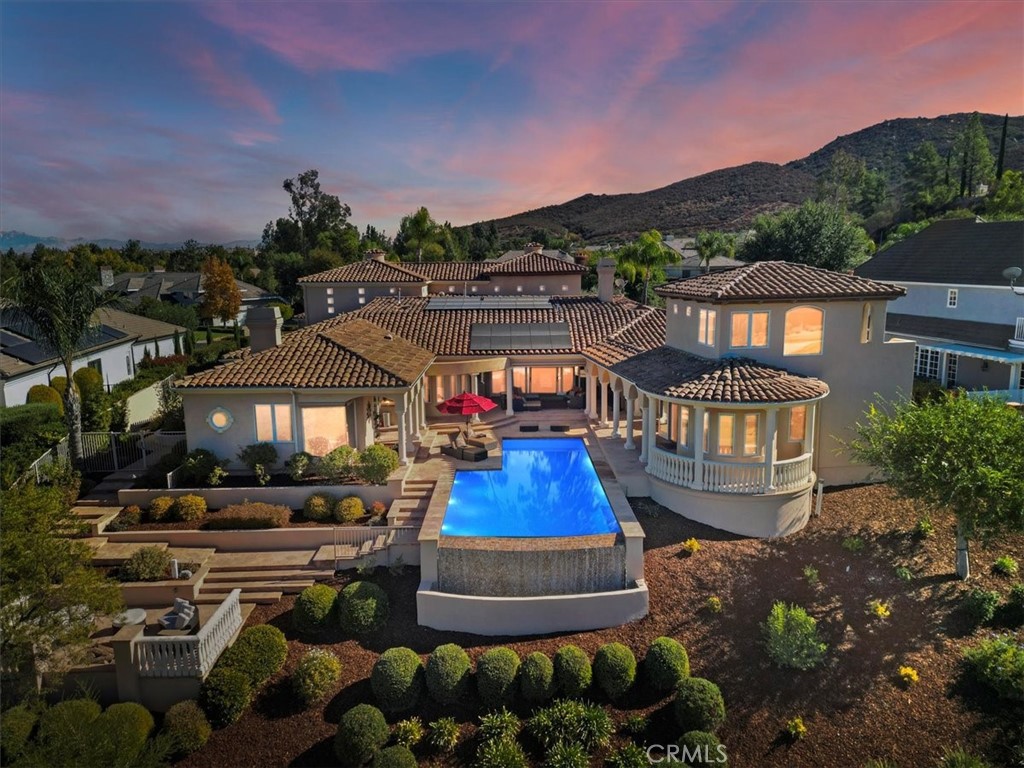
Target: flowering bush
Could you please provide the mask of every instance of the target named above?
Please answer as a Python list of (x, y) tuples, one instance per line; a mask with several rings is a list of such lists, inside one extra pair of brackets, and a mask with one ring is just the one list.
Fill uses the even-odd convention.
[(705, 607), (709, 612), (717, 614), (722, 612), (723, 606), (721, 598), (717, 596), (709, 596), (705, 602)]
[(690, 555), (697, 553), (701, 548), (701, 546), (697, 540), (692, 537), (683, 542), (682, 547), (683, 551)]
[(868, 613), (881, 620), (888, 619), (891, 615), (891, 609), (888, 603), (876, 599), (868, 602)]
[(801, 717), (796, 717), (787, 722), (785, 730), (790, 739), (795, 741), (803, 739), (806, 734), (807, 729)]
[(909, 686), (915, 684), (919, 681), (919, 674), (917, 670), (910, 666), (900, 666), (898, 672), (900, 678), (904, 685)]

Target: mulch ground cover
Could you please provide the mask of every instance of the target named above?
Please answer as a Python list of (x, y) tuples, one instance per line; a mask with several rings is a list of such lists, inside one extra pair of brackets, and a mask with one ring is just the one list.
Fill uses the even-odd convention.
[[(948, 516), (933, 516), (934, 535), (919, 539), (912, 530), (920, 514), (880, 485), (833, 490), (825, 495), (823, 513), (799, 533), (779, 540), (745, 539), (690, 522), (645, 499), (630, 500), (646, 533), (645, 570), (650, 592), (650, 616), (628, 625), (594, 632), (527, 638), (490, 638), (435, 631), (415, 625), (416, 568), (398, 576), (379, 568), (373, 578), (391, 597), (391, 620), (383, 631), (368, 641), (345, 640), (340, 634), (311, 644), (298, 638), (289, 625), (294, 596), (255, 610), (248, 624), (270, 622), (285, 631), (290, 643), (288, 662), (236, 724), (214, 733), (207, 746), (180, 764), (189, 768), (237, 766), (335, 766), (332, 742), (341, 713), (358, 703), (374, 701), (367, 678), (379, 653), (393, 646), (408, 646), (424, 656), (440, 643), (459, 642), (474, 659), (490, 647), (507, 644), (522, 655), (538, 650), (551, 655), (563, 644), (575, 643), (592, 655), (603, 642), (625, 642), (641, 660), (650, 641), (663, 634), (678, 638), (688, 649), (692, 672), (719, 684), (727, 704), (727, 722), (719, 732), (733, 767), (858, 768), (870, 759), (886, 759), (902, 768), (935, 767), (946, 748), (959, 745), (987, 757), (994, 766), (1012, 764), (1020, 712), (1001, 709), (992, 693), (962, 678), (962, 650), (994, 629), (972, 629), (958, 606), (963, 594), (976, 587), (1008, 592), (1013, 580), (990, 573), (991, 562), (1001, 554), (1024, 554), (1024, 536), (1007, 537), (986, 547), (972, 546), (974, 574), (967, 584), (954, 577), (954, 523)], [(829, 649), (824, 665), (806, 672), (779, 669), (767, 660), (759, 627), (776, 599), (803, 605), (816, 620)], [(330, 648), (345, 665), (337, 691), (310, 711), (297, 708), (286, 679), (304, 651), (317, 645)], [(610, 711), (618, 724), (634, 713), (648, 715), (651, 725), (641, 743), (664, 744), (678, 739), (669, 699), (657, 699), (640, 686)], [(472, 765), (477, 706), (445, 710), (426, 700), (416, 712), (425, 722), (448, 714), (463, 723), (464, 746), (452, 757), (435, 756), (426, 747), (416, 748), (421, 766)], [(787, 721), (799, 715), (808, 729), (804, 740), (792, 743), (781, 734)], [(901, 664), (917, 668), (921, 682), (905, 688), (896, 677)], [(882, 621), (866, 609), (871, 599), (889, 603), (891, 616)], [(699, 552), (688, 557), (680, 544), (692, 536), (702, 544)], [(722, 599), (722, 613), (710, 613), (704, 604), (711, 595)], [(819, 583), (813, 586), (804, 575), (805, 565), (817, 569)], [(912, 571), (909, 583), (896, 574), (899, 565)], [(853, 536), (864, 544), (860, 552), (848, 541)], [(604, 765), (601, 753), (591, 766)]]

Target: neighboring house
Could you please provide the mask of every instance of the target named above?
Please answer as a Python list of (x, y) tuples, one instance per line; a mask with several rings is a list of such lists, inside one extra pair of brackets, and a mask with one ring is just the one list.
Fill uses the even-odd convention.
[(916, 341), (915, 376), (935, 380), (945, 386), (1020, 392), (1024, 387), (1024, 278), (1017, 278), (1015, 291), (1006, 270), (1016, 267), (1024, 273), (1024, 221), (984, 221), (980, 219), (960, 219), (935, 222), (919, 233), (884, 250), (855, 270), (859, 276), (896, 283), (906, 289), (907, 297), (899, 302), (899, 312), (888, 314), (885, 330), (887, 337), (910, 339)]
[(315, 323), (367, 305), (379, 297), (397, 298), (424, 297), (433, 294), (449, 294), (481, 297), (495, 295), (529, 295), (576, 296), (582, 293), (581, 279), (587, 269), (560, 251), (545, 251), (538, 245), (521, 252), (511, 251), (495, 260), (480, 262), (433, 262), (415, 263), (386, 261), (384, 251), (370, 251), (365, 260), (301, 278), (299, 283), (303, 291), (306, 323)]
[[(174, 354), (174, 333), (184, 334), (185, 328), (113, 309), (106, 308), (97, 311), (97, 323), (81, 344), (74, 368), (93, 367), (101, 374), (108, 389), (120, 382), (132, 378), (147, 350), (152, 357)], [(32, 328), (17, 322), (8, 312), (0, 316), (0, 374), (3, 386), (1, 404), (7, 406), (24, 404), (29, 389), (36, 384), (48, 385), (53, 377), (64, 376), (63, 365), (38, 344)]]
[[(495, 396), (512, 416), (520, 391), (564, 406), (578, 392), (590, 418), (613, 427), (612, 436), (647, 466), (629, 492), (652, 497), (675, 511), (717, 527), (749, 535), (781, 535), (801, 528), (809, 517), (812, 488), (818, 477), (830, 484), (863, 481), (870, 471), (837, 452), (870, 402), (911, 388), (913, 344), (886, 341), (872, 327), (884, 327), (887, 303), (905, 292), (896, 286), (795, 264), (766, 262), (668, 284), (657, 289), (667, 302), (667, 310), (647, 307), (613, 294), (615, 263), (607, 258), (598, 265), (598, 296), (517, 295), (377, 297), (360, 309), (317, 322), (281, 339), (279, 320), (272, 309), (250, 315), (252, 348), (239, 359), (181, 381), (189, 449), (208, 448), (224, 458), (257, 441), (274, 442), (283, 460), (299, 449), (319, 454), (344, 443), (360, 449), (374, 442), (377, 417), (387, 408), (396, 416), (399, 459), (405, 464), (415, 439), (443, 400), (465, 390)], [(634, 435), (636, 416), (641, 418), (639, 439)]]
[[(197, 310), (204, 294), (202, 274), (198, 272), (170, 272), (162, 271), (122, 273), (115, 275), (109, 267), (100, 267), (100, 283), (105, 290), (119, 294), (128, 302), (135, 303), (146, 297), (169, 302), (183, 306), (195, 306)], [(265, 306), (272, 303), (286, 303), (282, 297), (246, 282), (235, 279), (241, 295), (241, 307), (236, 319), (239, 324), (244, 323), (248, 309), (257, 306)]]
[(679, 261), (665, 266), (664, 271), (668, 279), (680, 279), (697, 276), (707, 271), (714, 272), (743, 266), (744, 262), (732, 258), (717, 256), (711, 259), (710, 264), (706, 267), (702, 264), (696, 248), (695, 238), (676, 238), (668, 235), (664, 241), (664, 245), (674, 251), (679, 257)]

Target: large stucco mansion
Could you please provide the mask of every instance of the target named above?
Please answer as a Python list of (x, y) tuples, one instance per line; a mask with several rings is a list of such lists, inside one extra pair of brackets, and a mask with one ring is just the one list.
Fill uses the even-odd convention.
[(864, 481), (870, 472), (841, 449), (869, 403), (911, 393), (915, 344), (884, 338), (888, 302), (903, 296), (904, 289), (884, 282), (785, 262), (762, 262), (672, 282), (657, 288), (667, 308), (649, 308), (614, 293), (615, 263), (607, 258), (598, 267), (598, 294), (583, 294), (580, 280), (586, 269), (564, 254), (529, 247), (488, 263), (395, 264), (374, 253), (362, 261), (302, 279), (307, 326), (282, 338), (276, 309), (257, 309), (249, 314), (251, 348), (238, 358), (179, 382), (185, 410), (189, 449), (204, 447), (227, 459), (252, 442), (272, 441), (283, 458), (298, 450), (321, 454), (343, 443), (362, 448), (372, 443), (384, 413), (397, 425), (397, 451), (405, 464), (441, 401), (464, 390), (492, 396), (511, 415), (527, 421), (538, 404), (582, 406), (590, 421), (605, 425), (646, 470), (651, 497), (676, 512), (719, 528), (756, 537), (787, 534), (806, 524), (817, 478), (831, 485)]

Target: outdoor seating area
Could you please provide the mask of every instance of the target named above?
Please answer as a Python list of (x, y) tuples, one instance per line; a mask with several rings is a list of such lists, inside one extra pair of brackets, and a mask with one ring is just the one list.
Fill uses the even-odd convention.
[(459, 460), (476, 462), (484, 460), (488, 458), (488, 449), (480, 445), (469, 443), (461, 431), (450, 437), (450, 445), (441, 447), (441, 453)]
[(198, 612), (197, 607), (186, 600), (180, 598), (176, 598), (172, 609), (158, 620), (160, 625), (164, 630), (183, 632), (187, 632), (195, 628), (198, 624)]

